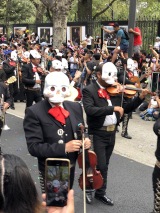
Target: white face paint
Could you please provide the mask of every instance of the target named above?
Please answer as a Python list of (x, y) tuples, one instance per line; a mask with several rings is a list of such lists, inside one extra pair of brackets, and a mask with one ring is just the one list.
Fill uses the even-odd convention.
[(102, 78), (106, 83), (111, 85), (114, 84), (117, 79), (117, 70), (116, 66), (112, 63), (110, 62), (108, 62), (104, 64), (102, 68)]
[(64, 100), (64, 98), (70, 95), (70, 91), (69, 86), (70, 85), (68, 77), (63, 73), (61, 72), (56, 72), (56, 71), (47, 75), (45, 80), (44, 93), (43, 91), (44, 96), (48, 98), (51, 103), (62, 103)]

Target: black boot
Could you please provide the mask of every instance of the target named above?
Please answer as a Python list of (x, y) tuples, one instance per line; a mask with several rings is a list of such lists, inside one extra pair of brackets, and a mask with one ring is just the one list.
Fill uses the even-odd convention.
[(153, 184), (154, 196), (154, 208), (153, 213), (160, 213), (160, 177), (159, 179), (160, 175), (160, 169), (159, 167), (155, 165), (155, 167), (153, 173), (152, 180)]
[(96, 190), (88, 189), (86, 189), (86, 202), (89, 204), (91, 204), (93, 199), (92, 193)]
[(122, 124), (122, 131), (121, 136), (127, 138), (128, 139), (132, 139), (132, 137), (130, 135), (129, 136), (127, 131), (128, 127), (128, 124), (130, 115), (128, 114), (124, 114), (124, 118)]

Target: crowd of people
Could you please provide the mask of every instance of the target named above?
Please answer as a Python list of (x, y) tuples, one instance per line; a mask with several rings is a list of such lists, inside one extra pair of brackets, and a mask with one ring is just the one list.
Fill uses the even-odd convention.
[[(39, 44), (38, 34), (26, 31), (21, 38), (11, 35), (8, 43), (1, 40), (1, 50), (0, 55), (2, 62), (0, 69), (0, 79), (2, 83), (2, 93), (5, 106), (1, 109), (5, 111), (9, 107), (14, 110), (14, 101), (22, 101), (26, 102), (26, 106), (24, 122), (24, 129), (28, 150), (30, 154), (38, 159), (38, 164), (40, 175), (40, 180), (42, 192), (45, 192), (45, 162), (46, 158), (67, 158), (71, 161), (70, 178), (70, 188), (74, 187), (75, 167), (79, 151), (83, 145), (86, 150), (90, 149), (92, 137), (93, 149), (97, 156), (97, 170), (101, 173), (103, 180), (103, 184), (100, 188), (95, 190), (95, 198), (106, 205), (114, 206), (114, 202), (107, 194), (107, 177), (109, 161), (115, 146), (116, 131), (120, 131), (119, 125), (122, 121), (122, 129), (121, 136), (127, 139), (133, 139), (128, 133), (128, 123), (134, 111), (138, 109), (140, 112), (140, 117), (146, 121), (156, 121), (154, 127), (154, 131), (157, 136), (157, 145), (156, 156), (157, 160), (153, 174), (154, 204), (154, 213), (160, 212), (159, 191), (160, 167), (159, 154), (160, 156), (159, 143), (160, 125), (159, 116), (160, 102), (159, 89), (160, 83), (159, 79), (160, 59), (158, 43), (160, 39), (156, 37), (155, 44), (148, 46), (148, 53), (142, 49), (142, 38), (140, 28), (129, 29), (129, 32), (134, 34), (134, 45), (132, 58), (128, 58), (129, 38), (124, 30), (120, 28), (119, 24), (115, 23), (111, 31), (102, 26), (102, 30), (110, 34), (116, 34), (117, 42), (114, 50), (107, 48), (107, 41), (103, 41), (97, 36), (95, 40), (89, 35), (86, 36), (86, 40), (82, 41), (80, 45), (71, 41), (65, 42), (58, 49), (46, 44)], [(24, 172), (28, 174), (28, 170), (22, 161), (14, 156), (5, 155), (1, 156), (0, 179), (4, 177), (4, 186), (0, 186), (1, 209), (5, 212), (12, 212), (11, 208), (16, 209), (14, 201), (9, 205), (9, 188), (4, 189), (13, 178), (19, 178), (11, 175), (17, 169), (16, 165), (25, 170), (17, 172)], [(39, 202), (36, 191), (33, 185), (34, 193), (30, 191), (25, 193), (32, 194), (33, 199), (38, 200), (33, 204), (29, 202), (27, 212), (39, 212)], [(84, 144), (82, 144), (82, 135), (80, 130), (80, 126), (85, 124), (83, 117), (83, 108), (87, 117), (88, 130), (85, 134)], [(86, 189), (86, 200), (89, 205), (93, 201), (93, 189), (91, 186)], [(72, 204), (71, 211), (65, 212), (74, 212), (73, 203), (73, 192), (71, 191), (69, 195)], [(14, 179), (12, 182), (18, 193), (19, 187)], [(11, 162), (11, 158), (15, 162), (14, 166), (10, 166)], [(20, 208), (15, 212), (24, 212)], [(35, 211), (28, 210), (30, 208), (35, 209)]]

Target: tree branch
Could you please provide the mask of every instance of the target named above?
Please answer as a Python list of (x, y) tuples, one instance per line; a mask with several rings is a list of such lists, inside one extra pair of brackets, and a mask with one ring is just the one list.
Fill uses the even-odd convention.
[(101, 11), (97, 13), (93, 16), (93, 20), (94, 20), (99, 16), (109, 9), (116, 0), (112, 0), (108, 5), (106, 8)]
[(51, 22), (53, 21), (52, 18), (52, 16), (50, 12), (50, 10), (47, 6), (47, 15)]

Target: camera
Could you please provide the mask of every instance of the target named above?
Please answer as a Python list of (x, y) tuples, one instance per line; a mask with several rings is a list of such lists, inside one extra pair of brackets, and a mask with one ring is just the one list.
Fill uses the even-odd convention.
[(47, 206), (55, 206), (62, 207), (66, 205), (67, 203), (67, 198), (68, 192), (70, 188), (70, 161), (67, 159), (51, 158), (47, 158), (45, 162), (45, 182), (46, 196), (46, 200)]

